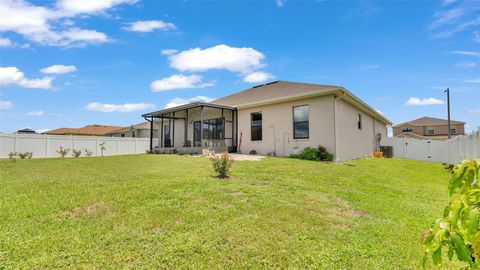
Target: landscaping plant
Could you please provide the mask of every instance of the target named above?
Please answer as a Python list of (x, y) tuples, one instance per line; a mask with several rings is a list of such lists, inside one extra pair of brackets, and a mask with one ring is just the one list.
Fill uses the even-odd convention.
[(303, 149), (300, 153), (290, 155), (291, 158), (296, 158), (304, 160), (319, 161), (329, 161), (329, 162), (333, 161), (334, 157), (334, 155), (328, 152), (325, 147), (321, 146), (318, 146), (318, 148), (307, 147)]
[(33, 155), (33, 153), (31, 152), (19, 152), (18, 155), (21, 159), (27, 159), (25, 158), (31, 159)]
[(81, 150), (77, 150), (73, 149), (72, 152), (72, 156), (74, 156), (76, 158), (80, 157), (81, 153)]
[(90, 151), (86, 148), (84, 150), (85, 156), (90, 157), (93, 153), (94, 152)]
[(16, 162), (16, 160), (18, 157), (18, 153), (16, 152), (10, 152), (8, 155), (9, 159), (13, 162)]
[(104, 154), (105, 149), (106, 151), (106, 147), (105, 144), (107, 143), (103, 142), (99, 144), (101, 151), (101, 155), (103, 158)]
[(229, 176), (230, 169), (233, 163), (233, 158), (226, 152), (219, 156), (213, 156), (211, 159), (214, 170), (219, 178), (228, 178)]
[(425, 254), (422, 266), (426, 267), (427, 259), (431, 255), (434, 264), (437, 265), (442, 262), (442, 250), (446, 250), (449, 260), (453, 259), (454, 255), (461, 261), (468, 265), (463, 269), (480, 269), (480, 186), (478, 182), (480, 179), (480, 160), (466, 160), (453, 167), (452, 172), (452, 176), (448, 187), (450, 196), (450, 201), (444, 210), (442, 218), (436, 220), (430, 229), (423, 234), (423, 244), (425, 248)]
[(63, 158), (67, 155), (70, 150), (69, 148), (63, 148), (63, 146), (60, 146), (59, 150), (57, 150), (57, 153), (60, 154), (61, 157)]

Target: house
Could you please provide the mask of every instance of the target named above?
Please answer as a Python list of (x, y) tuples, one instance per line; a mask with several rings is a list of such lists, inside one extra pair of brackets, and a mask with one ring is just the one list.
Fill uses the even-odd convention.
[[(147, 122), (143, 122), (135, 125), (130, 125), (132, 126), (122, 128), (112, 131), (106, 133), (106, 136), (117, 137), (130, 137), (145, 138), (149, 138), (150, 136), (150, 124), (147, 120)], [(158, 137), (158, 123), (155, 123), (153, 133), (153, 137)]]
[(93, 124), (95, 125), (88, 125), (84, 127), (80, 128), (61, 128), (52, 130), (45, 132), (44, 133), (44, 134), (55, 135), (73, 135), (96, 136), (104, 136), (109, 132), (122, 128), (124, 127), (117, 126), (99, 125)]
[(20, 134), (36, 134), (36, 131), (33, 130), (28, 128), (24, 128), (19, 130), (15, 133)]
[[(423, 117), (414, 120), (396, 125), (393, 126), (393, 136), (399, 138), (408, 138), (440, 140), (444, 140), (448, 139), (448, 120), (436, 118), (428, 117)], [(457, 121), (451, 121), (450, 124), (451, 136), (465, 135), (465, 127), (464, 129), (465, 122)]]
[(392, 122), (343, 87), (282, 81), (276, 81), (254, 87), (208, 103), (196, 102), (145, 114), (142, 116), (150, 122), (155, 121), (160, 122), (159, 142), (154, 150), (161, 152), (174, 148), (178, 151), (199, 153), (203, 147), (211, 147), (221, 151), (227, 150), (248, 153), (253, 150), (260, 154), (273, 154), (279, 156), (286, 156), (299, 151), (308, 146), (312, 147), (325, 146), (329, 152), (333, 153), (338, 161), (372, 156), (374, 151), (378, 149), (380, 139), (387, 136), (387, 127)]

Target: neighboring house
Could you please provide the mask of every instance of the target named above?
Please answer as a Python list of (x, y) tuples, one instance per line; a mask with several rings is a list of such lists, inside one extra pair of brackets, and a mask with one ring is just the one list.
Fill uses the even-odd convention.
[[(448, 139), (448, 120), (429, 117), (423, 117), (414, 120), (393, 126), (393, 136), (399, 138), (410, 138), (423, 139), (444, 140)], [(465, 122), (457, 121), (451, 121), (450, 127), (452, 136), (465, 135), (465, 127), (464, 129)]]
[[(107, 136), (118, 137), (130, 137), (145, 138), (149, 138), (150, 136), (150, 122), (146, 121), (148, 122), (145, 122), (127, 127), (122, 128), (106, 133)], [(158, 137), (158, 123), (154, 123), (153, 137)]]
[(320, 85), (282, 81), (276, 81), (251, 88), (209, 103), (197, 102), (149, 113), (142, 115), (146, 120), (160, 122), (159, 143), (156, 149), (160, 151), (173, 147), (180, 151), (200, 152), (202, 147), (213, 147), (221, 151), (226, 150), (247, 153), (253, 150), (262, 155), (270, 153), (280, 156), (286, 156), (299, 151), (308, 146), (312, 147), (325, 146), (329, 152), (333, 153), (338, 161), (353, 159), (372, 155), (378, 148), (380, 139), (387, 136), (387, 126), (392, 123), (381, 114), (341, 86)]
[(21, 134), (36, 134), (36, 131), (33, 130), (28, 128), (23, 128), (25, 129), (21, 129), (16, 132), (16, 133)]
[(109, 132), (122, 128), (124, 128), (119, 126), (97, 125), (87, 125), (87, 126), (80, 128), (61, 128), (52, 130), (45, 132), (44, 133), (44, 134), (55, 135), (73, 135), (96, 136), (104, 136)]

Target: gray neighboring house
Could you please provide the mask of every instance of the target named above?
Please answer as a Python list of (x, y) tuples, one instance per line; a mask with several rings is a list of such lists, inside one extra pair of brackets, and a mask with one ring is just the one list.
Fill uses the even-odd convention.
[(380, 138), (387, 136), (387, 127), (392, 124), (387, 118), (341, 86), (322, 85), (282, 81), (276, 81), (253, 87), (208, 103), (197, 102), (149, 113), (142, 115), (147, 120), (161, 123), (158, 134), (159, 142), (155, 147), (159, 152), (174, 148), (179, 151), (200, 153), (202, 148), (208, 147), (223, 151), (247, 153), (253, 150), (262, 155), (273, 153), (278, 156), (287, 156), (308, 147), (325, 146), (329, 152), (333, 153), (337, 161), (341, 161), (371, 156), (379, 147)]
[[(115, 137), (127, 137), (146, 138), (150, 138), (150, 122), (143, 122), (141, 123), (122, 128), (106, 133), (106, 136)], [(154, 123), (153, 137), (158, 137), (158, 124)]]

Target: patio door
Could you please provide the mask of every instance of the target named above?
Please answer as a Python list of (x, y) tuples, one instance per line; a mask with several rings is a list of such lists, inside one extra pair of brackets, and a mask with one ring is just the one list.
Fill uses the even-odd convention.
[(200, 142), (201, 135), (200, 137), (201, 131), (201, 126), (200, 121), (195, 121), (194, 124), (194, 142), (193, 146), (196, 147), (200, 147), (201, 145), (201, 140)]

